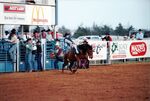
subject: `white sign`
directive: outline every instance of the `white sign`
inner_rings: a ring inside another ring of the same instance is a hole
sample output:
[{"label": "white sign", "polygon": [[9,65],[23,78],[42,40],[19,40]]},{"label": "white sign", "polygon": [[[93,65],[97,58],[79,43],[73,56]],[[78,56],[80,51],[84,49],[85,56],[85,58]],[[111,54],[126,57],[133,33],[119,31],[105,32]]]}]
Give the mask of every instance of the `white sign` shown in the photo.
[{"label": "white sign", "polygon": [[52,21],[54,16],[52,11],[52,7],[48,6],[41,6],[31,5],[15,4],[0,3],[0,24],[13,24],[30,25],[52,25]]},{"label": "white sign", "polygon": [[[39,4],[50,5],[55,5],[55,0],[32,0],[35,1],[35,4]],[[33,1],[31,0],[0,0],[0,2],[4,2],[17,3],[26,3],[28,1]]]},{"label": "white sign", "polygon": [[7,2],[20,3],[25,3],[26,0],[0,0],[0,2]]},{"label": "white sign", "polygon": [[91,60],[103,60],[107,59],[107,42],[105,41],[88,41],[91,46],[92,44],[93,50],[93,59]]},{"label": "white sign", "polygon": [[112,41],[110,44],[110,58],[111,60],[120,59],[124,59],[135,58],[150,57],[150,40],[142,40],[138,41]]}]

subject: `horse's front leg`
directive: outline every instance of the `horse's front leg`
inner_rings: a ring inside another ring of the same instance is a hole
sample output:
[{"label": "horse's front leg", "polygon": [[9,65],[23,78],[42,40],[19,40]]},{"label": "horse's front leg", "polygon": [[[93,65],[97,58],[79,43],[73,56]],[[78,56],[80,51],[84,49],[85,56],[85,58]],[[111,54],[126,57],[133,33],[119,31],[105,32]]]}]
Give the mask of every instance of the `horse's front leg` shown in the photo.
[{"label": "horse's front leg", "polygon": [[87,63],[86,68],[89,68],[89,60],[87,58]]},{"label": "horse's front leg", "polygon": [[81,64],[80,57],[78,56],[76,56],[77,66],[77,70],[79,68]]},{"label": "horse's front leg", "polygon": [[64,61],[63,67],[62,68],[62,72],[64,72],[65,65],[66,67],[68,63]]},{"label": "horse's front leg", "polygon": [[89,68],[89,64],[88,53],[86,56],[86,68]]}]

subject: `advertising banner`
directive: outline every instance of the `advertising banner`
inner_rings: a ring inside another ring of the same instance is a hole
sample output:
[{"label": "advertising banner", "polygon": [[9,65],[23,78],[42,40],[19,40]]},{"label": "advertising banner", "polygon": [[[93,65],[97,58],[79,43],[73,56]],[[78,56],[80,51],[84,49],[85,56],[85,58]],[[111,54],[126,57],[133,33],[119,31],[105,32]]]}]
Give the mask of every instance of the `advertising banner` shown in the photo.
[{"label": "advertising banner", "polygon": [[91,46],[92,44],[93,50],[93,59],[91,60],[106,60],[107,58],[107,42],[103,41],[88,41]]},{"label": "advertising banner", "polygon": [[20,3],[25,3],[26,0],[0,0],[0,2],[7,2]]},{"label": "advertising banner", "polygon": [[114,41],[110,43],[110,58],[111,60],[120,59],[126,59],[135,58],[150,57],[150,40],[142,40],[138,41]]},{"label": "advertising banner", "polygon": [[13,24],[30,25],[52,25],[52,20],[54,16],[52,12],[52,7],[48,6],[43,6],[31,5],[15,4],[0,3],[0,24]]}]

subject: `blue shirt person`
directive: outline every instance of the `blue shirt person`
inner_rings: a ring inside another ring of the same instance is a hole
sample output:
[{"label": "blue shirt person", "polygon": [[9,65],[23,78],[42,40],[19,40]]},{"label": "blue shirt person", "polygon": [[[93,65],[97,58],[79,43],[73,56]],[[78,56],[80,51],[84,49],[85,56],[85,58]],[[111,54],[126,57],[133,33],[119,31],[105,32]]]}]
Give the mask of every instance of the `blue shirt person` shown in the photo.
[{"label": "blue shirt person", "polygon": [[144,36],[144,35],[141,29],[139,29],[139,31],[136,35],[136,39],[139,40],[143,40]]}]

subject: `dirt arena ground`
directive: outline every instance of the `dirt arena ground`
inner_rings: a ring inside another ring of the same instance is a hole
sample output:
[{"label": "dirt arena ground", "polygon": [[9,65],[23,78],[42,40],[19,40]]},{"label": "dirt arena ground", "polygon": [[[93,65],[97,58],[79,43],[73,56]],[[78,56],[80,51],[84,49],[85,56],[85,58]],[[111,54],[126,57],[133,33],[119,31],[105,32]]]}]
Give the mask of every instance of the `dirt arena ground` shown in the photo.
[{"label": "dirt arena ground", "polygon": [[71,74],[69,71],[65,71],[65,73],[61,73],[61,71],[55,70],[41,72],[25,73],[1,73],[0,76],[0,101],[150,101],[150,63],[138,63],[134,64],[119,64],[104,66],[91,66],[90,69],[86,69],[78,70],[79,71],[75,74]]}]

